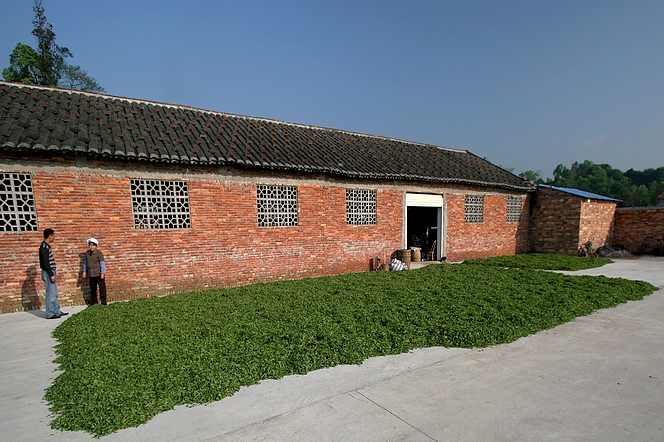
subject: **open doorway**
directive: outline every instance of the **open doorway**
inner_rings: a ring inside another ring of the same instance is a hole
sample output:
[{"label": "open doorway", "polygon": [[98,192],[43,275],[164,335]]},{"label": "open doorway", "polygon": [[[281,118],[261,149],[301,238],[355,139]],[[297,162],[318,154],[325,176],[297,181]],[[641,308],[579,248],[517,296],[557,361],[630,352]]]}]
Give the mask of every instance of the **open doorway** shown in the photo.
[{"label": "open doorway", "polygon": [[[404,244],[407,248],[416,247],[421,248],[421,255],[423,259],[444,260],[446,256],[446,215],[443,195],[437,194],[424,194],[406,193],[406,212],[404,228],[405,239]],[[433,252],[433,256],[429,256],[429,251]]]},{"label": "open doorway", "polygon": [[[431,250],[438,237],[438,213],[440,209],[435,207],[407,207],[407,248],[416,247],[421,248],[423,257]],[[439,259],[436,252],[434,259]]]}]

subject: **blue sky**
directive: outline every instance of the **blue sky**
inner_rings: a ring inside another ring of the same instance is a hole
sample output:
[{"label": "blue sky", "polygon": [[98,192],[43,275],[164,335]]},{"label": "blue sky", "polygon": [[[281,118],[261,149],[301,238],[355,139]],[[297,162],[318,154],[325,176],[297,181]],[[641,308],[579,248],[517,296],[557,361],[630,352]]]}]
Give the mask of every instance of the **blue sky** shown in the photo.
[{"label": "blue sky", "polygon": [[[664,166],[664,1],[537,1],[284,1],[42,0],[46,15],[57,36],[57,43],[74,52],[69,62],[87,70],[110,94],[391,137],[467,150],[517,173],[531,169],[549,178],[557,165],[586,160],[609,164],[622,170]],[[11,51],[19,41],[36,47],[32,31],[32,0],[0,0],[0,68],[8,66]]]}]

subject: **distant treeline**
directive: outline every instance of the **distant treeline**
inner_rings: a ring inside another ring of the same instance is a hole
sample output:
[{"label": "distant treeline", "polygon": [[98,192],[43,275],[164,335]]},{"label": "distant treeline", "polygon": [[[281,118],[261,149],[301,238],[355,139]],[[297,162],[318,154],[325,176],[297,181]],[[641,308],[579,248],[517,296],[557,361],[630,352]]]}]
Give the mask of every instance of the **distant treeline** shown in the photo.
[{"label": "distant treeline", "polygon": [[570,168],[561,164],[557,166],[553,172],[553,179],[542,180],[539,172],[527,171],[518,175],[538,184],[547,184],[561,187],[574,188],[621,200],[618,206],[625,207],[654,206],[658,204],[658,198],[664,191],[664,166],[656,169],[651,168],[640,171],[630,169],[625,172],[613,168],[607,164],[596,164],[587,160],[582,163],[574,162]]}]

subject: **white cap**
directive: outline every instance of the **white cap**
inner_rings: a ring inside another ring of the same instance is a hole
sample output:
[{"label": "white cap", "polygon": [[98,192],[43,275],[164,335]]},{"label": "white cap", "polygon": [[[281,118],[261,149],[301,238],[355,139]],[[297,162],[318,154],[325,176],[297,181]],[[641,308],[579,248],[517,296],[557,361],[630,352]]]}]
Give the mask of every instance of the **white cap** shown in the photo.
[{"label": "white cap", "polygon": [[88,239],[86,243],[87,243],[87,245],[93,244],[98,245],[98,240],[94,238],[89,238],[91,239]]}]

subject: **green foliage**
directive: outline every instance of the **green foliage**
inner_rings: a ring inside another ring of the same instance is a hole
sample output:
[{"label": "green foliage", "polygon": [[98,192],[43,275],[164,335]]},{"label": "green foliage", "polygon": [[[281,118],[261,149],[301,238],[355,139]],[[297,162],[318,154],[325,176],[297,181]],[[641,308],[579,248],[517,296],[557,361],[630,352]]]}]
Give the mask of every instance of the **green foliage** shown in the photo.
[{"label": "green foliage", "polygon": [[98,92],[105,92],[105,90],[102,86],[98,84],[96,80],[88,75],[88,73],[79,66],[66,65],[63,69],[62,73],[62,77],[59,82],[59,86],[70,89]]},{"label": "green foliage", "polygon": [[507,343],[600,309],[643,298],[656,288],[647,283],[601,277],[573,276],[528,269],[522,260],[518,270],[486,265],[433,265],[417,270],[397,272],[375,272],[272,283],[116,303],[106,306],[92,306],[68,319],[55,330],[57,362],[62,372],[44,394],[54,415],[53,428],[74,431],[86,431],[99,436],[147,422],[157,414],[183,404],[205,404],[232,395],[242,386],[341,364],[358,364],[370,357],[403,353],[413,349],[434,346],[474,348]]},{"label": "green foliage", "polygon": [[56,35],[46,17],[40,0],[35,0],[33,8],[35,15],[33,22],[34,27],[32,33],[37,39],[37,51],[29,46],[19,42],[10,55],[10,66],[2,70],[4,80],[41,85],[67,87],[74,89],[102,92],[105,91],[97,82],[78,66],[67,65],[66,58],[74,56],[68,48],[59,46],[55,42]]},{"label": "green foliage", "polygon": [[647,169],[643,171],[635,171],[631,169],[624,173],[618,169],[613,169],[610,165],[604,164],[599,165],[587,160],[582,163],[574,162],[571,169],[561,164],[556,167],[553,173],[554,179],[545,183],[560,187],[574,188],[622,200],[620,204],[623,207],[650,206],[656,205],[658,201],[658,196],[664,192],[664,166],[657,169]]},{"label": "green foliage", "polygon": [[59,46],[55,42],[56,35],[52,29],[52,25],[48,22],[46,17],[40,0],[35,0],[33,10],[36,16],[32,22],[34,27],[32,33],[36,37],[38,42],[37,51],[39,58],[36,67],[39,73],[36,84],[47,85],[53,86],[58,85],[62,70],[65,65],[65,58],[73,56],[68,48]]},{"label": "green foliage", "polygon": [[519,174],[520,177],[526,179],[535,184],[541,184],[545,183],[541,176],[541,171],[537,171],[537,172],[530,170],[525,171]]},{"label": "green foliage", "polygon": [[2,73],[4,80],[31,84],[39,82],[39,55],[29,46],[19,42],[10,55],[10,66],[3,69]]},{"label": "green foliage", "polygon": [[664,167],[660,167],[656,169],[649,168],[642,171],[637,171],[630,169],[624,173],[635,185],[649,185],[652,181],[664,182]]},{"label": "green foliage", "polygon": [[491,266],[507,268],[556,270],[574,271],[600,267],[614,261],[606,258],[593,258],[562,255],[532,253],[530,254],[511,255],[480,259],[466,260],[464,265],[472,265]]}]

